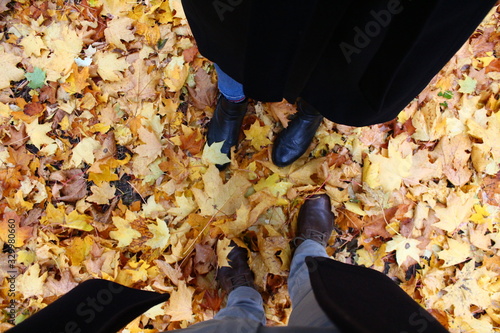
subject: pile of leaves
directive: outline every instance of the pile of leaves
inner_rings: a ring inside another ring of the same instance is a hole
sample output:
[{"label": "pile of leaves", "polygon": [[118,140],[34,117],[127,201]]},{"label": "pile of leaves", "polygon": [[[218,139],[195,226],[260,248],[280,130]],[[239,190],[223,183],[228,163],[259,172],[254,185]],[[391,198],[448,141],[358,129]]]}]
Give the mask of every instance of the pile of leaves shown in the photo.
[{"label": "pile of leaves", "polygon": [[[297,212],[306,196],[327,192],[335,206],[337,229],[330,239],[328,253],[338,260],[383,271],[452,332],[493,332],[500,328],[500,263],[499,252],[500,160],[500,50],[499,13],[496,6],[470,39],[418,97],[393,122],[357,129],[324,121],[306,155],[289,167],[279,169],[270,162],[271,143],[296,109],[287,103],[253,103],[244,121],[240,144],[232,156],[230,169],[221,173],[214,165],[226,163],[218,145],[205,146],[206,125],[213,112],[217,93],[214,66],[198,53],[179,0],[146,0],[18,1],[0,0],[0,141],[0,245],[4,246],[0,258],[2,331],[10,327],[7,307],[13,298],[16,304],[15,322],[22,321],[87,279],[103,278],[136,288],[171,294],[171,300],[152,309],[129,324],[122,332],[156,332],[184,327],[213,317],[226,301],[214,278],[218,266],[225,265],[230,239],[247,248],[259,291],[263,295],[268,325],[285,325],[291,309],[286,284],[292,250],[289,244],[294,235]],[[8,271],[17,271],[15,297],[8,296]],[[15,223],[15,245],[9,247],[9,223]],[[9,267],[9,251],[13,250],[17,261]]]}]

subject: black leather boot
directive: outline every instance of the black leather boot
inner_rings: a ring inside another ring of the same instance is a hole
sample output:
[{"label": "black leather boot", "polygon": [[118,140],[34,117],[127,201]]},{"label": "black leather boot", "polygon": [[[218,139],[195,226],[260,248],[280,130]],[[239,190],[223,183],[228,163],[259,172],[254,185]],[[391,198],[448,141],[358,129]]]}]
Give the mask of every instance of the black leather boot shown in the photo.
[{"label": "black leather boot", "polygon": [[217,273],[217,279],[222,288],[228,293],[240,286],[245,286],[255,288],[253,272],[249,269],[247,250],[238,246],[233,241],[229,244],[234,247],[229,253],[227,259],[231,267],[220,267]]},{"label": "black leather boot", "polygon": [[[230,153],[231,147],[236,145],[238,143],[238,139],[244,116],[247,110],[248,103],[247,98],[241,102],[235,103],[228,100],[221,94],[218,100],[217,105],[212,118],[208,126],[207,138],[207,142],[209,146],[216,142],[220,142],[224,141],[221,152],[225,154],[230,158]],[[221,170],[228,166],[229,163],[222,165],[216,165]]]},{"label": "black leather boot", "polygon": [[297,236],[294,241],[296,245],[300,245],[304,240],[309,239],[313,240],[324,246],[326,246],[334,227],[334,215],[331,210],[331,202],[329,196],[325,194],[315,195],[306,200],[300,209],[297,224]]},{"label": "black leather boot", "polygon": [[272,157],[273,163],[279,167],[283,167],[291,164],[299,158],[305,153],[314,137],[317,130],[323,120],[323,116],[313,107],[303,100],[299,100],[298,105],[298,111],[295,118],[293,118],[285,129],[278,134],[278,136],[273,145]]}]

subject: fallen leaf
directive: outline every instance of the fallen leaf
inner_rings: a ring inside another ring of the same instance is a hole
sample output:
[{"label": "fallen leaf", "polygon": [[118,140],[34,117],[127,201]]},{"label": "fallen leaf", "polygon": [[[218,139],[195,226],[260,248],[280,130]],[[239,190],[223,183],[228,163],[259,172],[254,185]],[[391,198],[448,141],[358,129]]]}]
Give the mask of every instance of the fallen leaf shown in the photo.
[{"label": "fallen leaf", "polygon": [[418,240],[404,237],[400,235],[395,235],[391,241],[387,242],[386,252],[391,252],[395,250],[396,252],[396,260],[399,266],[400,266],[406,261],[407,257],[410,257],[419,263],[420,259],[420,255],[421,251],[417,246],[421,243]]},{"label": "fallen leaf", "polygon": [[194,288],[187,286],[185,281],[180,280],[176,291],[171,292],[169,301],[165,309],[165,313],[171,317],[170,320],[174,322],[177,321],[181,321],[185,320],[190,321],[192,320],[193,316],[192,300],[194,292]]},{"label": "fallen leaf", "polygon": [[22,57],[17,56],[13,54],[7,53],[2,49],[0,49],[0,61],[3,65],[3,69],[2,74],[0,81],[0,89],[8,88],[11,81],[18,81],[23,79],[25,74],[23,70],[19,68],[17,68],[17,64],[22,60]]},{"label": "fallen leaf", "polygon": [[107,22],[107,27],[104,31],[104,35],[108,43],[114,45],[118,48],[126,51],[126,47],[122,41],[129,42],[135,38],[133,32],[129,29],[133,27],[134,22],[132,19],[125,16],[118,16]]},{"label": "fallen leaf", "polygon": [[209,147],[208,143],[206,143],[203,149],[202,159],[205,163],[209,164],[218,165],[223,165],[227,163],[230,163],[231,161],[227,156],[227,155],[221,152],[222,146],[224,143],[223,141],[221,142],[215,142],[211,145]]},{"label": "fallen leaf", "polygon": [[93,194],[90,196],[88,196],[86,200],[89,202],[93,202],[98,204],[105,205],[109,204],[110,200],[114,198],[115,196],[116,188],[109,183],[107,182],[103,182],[102,185],[98,186],[93,185],[90,190]]},{"label": "fallen leaf", "polygon": [[442,251],[438,252],[438,258],[445,261],[443,267],[453,266],[462,262],[463,262],[472,256],[472,252],[469,244],[450,238],[448,238],[447,241],[448,248]]},{"label": "fallen leaf", "polygon": [[261,126],[260,121],[256,120],[251,126],[249,130],[243,130],[247,140],[251,140],[251,145],[257,150],[259,150],[263,147],[272,144],[268,137],[270,130],[270,126]]},{"label": "fallen leaf", "polygon": [[235,245],[231,245],[231,239],[227,238],[222,238],[224,239],[219,239],[217,242],[217,254],[218,266],[219,268],[226,267],[232,267],[230,262],[228,259],[229,252],[233,249]]},{"label": "fallen leaf", "polygon": [[114,239],[119,241],[117,247],[125,247],[131,244],[133,239],[141,236],[140,232],[132,228],[130,224],[135,218],[134,214],[128,210],[126,214],[126,219],[118,216],[112,216],[113,223],[117,229],[116,231],[110,231],[109,236]]}]

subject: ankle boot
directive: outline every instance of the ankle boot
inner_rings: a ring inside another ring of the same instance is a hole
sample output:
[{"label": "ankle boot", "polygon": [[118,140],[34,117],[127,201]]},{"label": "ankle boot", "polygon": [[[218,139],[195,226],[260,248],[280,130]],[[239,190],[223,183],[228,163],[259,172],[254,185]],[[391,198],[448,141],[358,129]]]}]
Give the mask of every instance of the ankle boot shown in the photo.
[{"label": "ankle boot", "polygon": [[248,259],[247,250],[238,246],[233,241],[229,244],[234,248],[229,253],[227,259],[231,267],[223,267],[219,268],[217,273],[216,278],[223,289],[228,293],[240,286],[245,286],[255,288],[254,280],[254,276],[248,264]]},{"label": "ankle boot", "polygon": [[[222,146],[221,152],[225,154],[230,158],[230,153],[231,147],[236,145],[238,143],[238,139],[242,124],[243,119],[247,109],[248,103],[247,99],[241,102],[235,103],[228,100],[221,94],[218,100],[217,105],[212,118],[208,126],[207,138],[207,142],[209,146],[216,142],[225,142]],[[229,163],[222,165],[216,165],[221,170],[228,166]]]},{"label": "ankle boot", "polygon": [[305,240],[310,239],[315,241],[324,246],[326,246],[334,227],[334,215],[331,210],[331,202],[329,196],[325,194],[315,195],[306,200],[300,209],[297,224],[297,236],[294,241],[297,246]]},{"label": "ankle boot", "polygon": [[279,167],[283,167],[291,164],[299,158],[305,153],[313,139],[318,128],[323,120],[323,116],[313,107],[303,100],[299,100],[298,105],[298,111],[295,118],[292,119],[288,125],[289,126],[280,132],[273,146],[272,157],[273,163]]}]

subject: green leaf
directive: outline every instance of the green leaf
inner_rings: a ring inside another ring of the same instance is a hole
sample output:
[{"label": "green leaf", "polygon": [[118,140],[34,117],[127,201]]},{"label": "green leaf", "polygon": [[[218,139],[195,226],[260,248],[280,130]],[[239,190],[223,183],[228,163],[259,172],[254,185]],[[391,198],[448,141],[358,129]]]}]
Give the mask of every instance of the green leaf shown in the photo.
[{"label": "green leaf", "polygon": [[41,69],[39,67],[35,67],[33,72],[29,74],[29,72],[25,74],[26,79],[29,81],[28,87],[32,89],[42,88],[45,84],[46,77],[46,73]]},{"label": "green leaf", "polygon": [[460,86],[459,92],[464,93],[470,94],[474,92],[476,88],[477,82],[476,80],[468,76],[466,76],[464,80],[459,80],[458,82]]},{"label": "green leaf", "polygon": [[447,99],[449,99],[453,98],[453,92],[448,90],[447,90],[443,92],[439,92],[438,95],[438,96],[443,97]]}]

